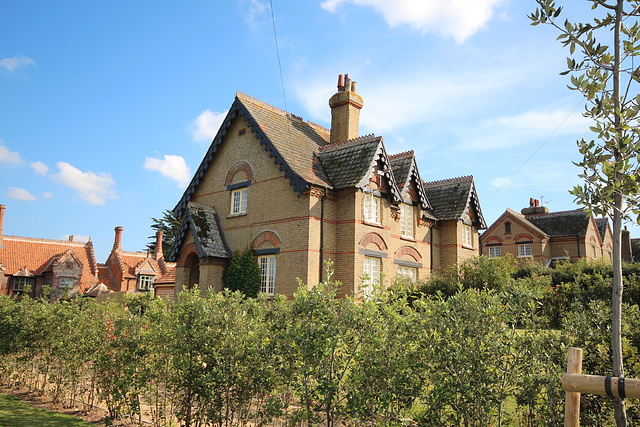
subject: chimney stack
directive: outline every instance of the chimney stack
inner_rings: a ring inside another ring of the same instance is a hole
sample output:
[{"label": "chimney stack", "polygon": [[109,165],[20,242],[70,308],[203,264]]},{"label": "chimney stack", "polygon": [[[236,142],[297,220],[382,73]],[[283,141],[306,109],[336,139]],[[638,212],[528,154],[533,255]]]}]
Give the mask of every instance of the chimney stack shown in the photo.
[{"label": "chimney stack", "polygon": [[121,241],[123,228],[122,226],[119,226],[115,227],[115,237],[113,249],[114,250],[120,251],[121,249]]},{"label": "chimney stack", "polygon": [[540,206],[539,199],[530,198],[530,202],[529,207],[521,210],[522,215],[527,216],[541,215],[545,215],[549,213],[549,209],[544,206]]},{"label": "chimney stack", "polygon": [[68,237],[69,242],[74,242],[74,235],[69,235],[69,239]]},{"label": "chimney stack", "polygon": [[156,244],[155,248],[154,257],[157,260],[163,258],[163,245],[162,247],[163,239],[163,231],[159,229],[156,233]]},{"label": "chimney stack", "polygon": [[6,208],[7,207],[3,204],[1,204],[0,207],[0,236],[4,235],[3,234],[3,226],[4,212]]},{"label": "chimney stack", "polygon": [[331,144],[357,138],[359,134],[359,118],[360,110],[363,106],[363,99],[356,93],[357,83],[351,80],[348,74],[344,75],[340,74],[338,78],[337,92],[330,98],[329,103],[331,110],[332,118],[330,140]]}]

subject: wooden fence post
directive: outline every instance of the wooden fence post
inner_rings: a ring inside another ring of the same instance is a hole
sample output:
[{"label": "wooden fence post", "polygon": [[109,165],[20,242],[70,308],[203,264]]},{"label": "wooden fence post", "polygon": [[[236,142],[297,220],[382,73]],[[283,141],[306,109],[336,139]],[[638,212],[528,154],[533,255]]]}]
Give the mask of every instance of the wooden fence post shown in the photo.
[{"label": "wooden fence post", "polygon": [[[571,392],[567,391],[565,401],[565,427],[579,427],[580,421],[580,392]],[[567,368],[567,374],[581,374],[582,368],[582,349],[573,347],[570,347],[568,351]]]}]

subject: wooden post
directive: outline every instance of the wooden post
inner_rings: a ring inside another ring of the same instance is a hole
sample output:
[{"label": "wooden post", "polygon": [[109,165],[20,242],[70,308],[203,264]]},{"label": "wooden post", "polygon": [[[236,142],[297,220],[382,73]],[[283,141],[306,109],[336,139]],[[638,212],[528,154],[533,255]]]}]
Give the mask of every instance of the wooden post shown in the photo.
[{"label": "wooden post", "polygon": [[[565,401],[565,427],[579,427],[580,421],[580,392],[573,392],[567,391]],[[567,374],[581,374],[582,368],[582,349],[572,347],[568,349],[567,370]]]}]

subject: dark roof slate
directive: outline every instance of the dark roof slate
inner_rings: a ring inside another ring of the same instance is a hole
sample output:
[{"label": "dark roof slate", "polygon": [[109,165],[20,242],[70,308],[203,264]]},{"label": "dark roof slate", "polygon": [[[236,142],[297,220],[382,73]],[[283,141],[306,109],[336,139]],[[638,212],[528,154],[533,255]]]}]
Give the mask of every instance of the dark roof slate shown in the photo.
[{"label": "dark roof slate", "polygon": [[363,137],[345,142],[322,147],[318,156],[321,164],[335,190],[340,190],[360,185],[363,180],[367,175],[369,171],[381,144],[381,137],[370,135]]},{"label": "dark roof slate", "polygon": [[444,180],[424,183],[424,187],[428,198],[435,214],[439,220],[458,220],[462,218],[470,204],[475,208],[478,216],[478,222],[479,228],[486,228],[486,223],[483,217],[472,176],[465,176]]},{"label": "dark roof slate", "polygon": [[595,218],[596,225],[598,229],[601,239],[604,240],[605,238],[607,228],[609,224],[609,222],[608,218]]},{"label": "dark roof slate", "polygon": [[588,228],[590,218],[590,214],[583,210],[575,210],[573,211],[568,211],[552,213],[536,216],[524,216],[527,220],[552,237],[571,236],[584,236]]},{"label": "dark roof slate", "polygon": [[391,167],[396,181],[401,188],[401,197],[406,198],[412,180],[415,184],[418,192],[419,201],[423,209],[427,211],[430,217],[433,216],[432,207],[426,194],[423,181],[420,177],[413,150],[399,154],[393,155],[389,157]]},{"label": "dark roof slate", "polygon": [[217,214],[213,208],[189,202],[185,216],[181,223],[179,231],[174,244],[167,258],[170,261],[175,261],[189,231],[192,233],[198,254],[199,258],[210,257],[230,259],[233,255],[224,238]]}]

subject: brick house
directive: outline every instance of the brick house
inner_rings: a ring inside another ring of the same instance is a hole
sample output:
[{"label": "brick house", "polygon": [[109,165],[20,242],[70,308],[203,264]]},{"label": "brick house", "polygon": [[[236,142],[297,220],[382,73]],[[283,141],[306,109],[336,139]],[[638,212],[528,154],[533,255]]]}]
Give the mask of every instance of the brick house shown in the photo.
[{"label": "brick house", "polygon": [[612,234],[608,219],[604,218],[594,218],[584,210],[576,210],[550,213],[547,207],[539,206],[539,201],[531,198],[529,207],[522,209],[521,214],[508,208],[480,237],[482,254],[491,257],[501,257],[508,253],[519,259],[532,259],[545,265],[552,265],[557,260],[574,260],[581,258],[611,262],[613,241]]},{"label": "brick house", "polygon": [[84,292],[98,283],[98,268],[91,239],[87,242],[76,242],[71,235],[67,241],[4,235],[3,228],[5,205],[0,205],[0,293],[8,295],[20,294],[28,290],[31,297],[41,296],[44,285],[51,287],[53,296],[60,295],[65,291],[70,295]]},{"label": "brick house", "polygon": [[479,255],[478,229],[486,228],[472,176],[427,183],[421,179],[413,151],[389,156],[381,136],[358,136],[359,114],[364,102],[356,92],[356,83],[341,75],[338,82],[338,90],[330,99],[332,122],[330,130],[240,93],[236,98],[196,173],[173,212],[182,221],[176,241],[167,259],[177,262],[175,273],[175,291],[198,284],[203,289],[222,290],[222,271],[234,252],[254,248],[262,274],[262,292],[291,296],[298,286],[298,278],[307,285],[319,283],[325,276],[324,261],[334,261],[334,279],[343,283],[339,294],[370,293],[374,284],[383,280],[386,285],[397,277],[423,279],[465,258]]},{"label": "brick house", "polygon": [[163,231],[156,232],[156,245],[154,253],[146,252],[130,252],[122,250],[122,237],[123,227],[117,226],[115,232],[114,245],[105,263],[98,266],[100,281],[116,292],[127,292],[150,291],[154,290],[154,282],[168,272],[175,264],[165,262],[162,252]]}]

